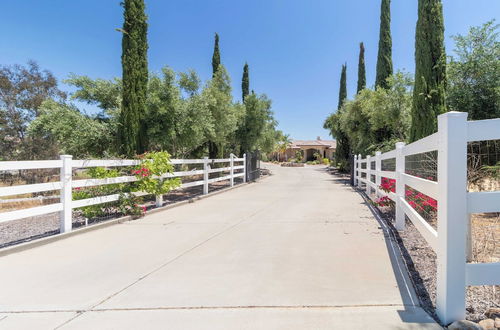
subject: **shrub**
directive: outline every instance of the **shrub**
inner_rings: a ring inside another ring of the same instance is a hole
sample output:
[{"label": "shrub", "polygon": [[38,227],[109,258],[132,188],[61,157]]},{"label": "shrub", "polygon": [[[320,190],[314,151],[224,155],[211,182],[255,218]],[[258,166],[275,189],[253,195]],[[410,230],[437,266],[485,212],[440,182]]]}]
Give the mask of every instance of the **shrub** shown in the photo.
[{"label": "shrub", "polygon": [[[120,197],[118,201],[88,206],[79,208],[85,218],[90,219],[98,217],[102,217],[108,214],[118,212],[124,215],[140,215],[144,213],[142,208],[138,205],[141,201],[141,199],[131,194],[132,187],[124,182],[119,184],[113,184],[90,187],[82,188],[74,188],[72,194],[73,200],[79,200],[115,194],[120,194]],[[89,176],[93,179],[101,179],[112,178],[120,176],[121,172],[116,169],[109,169],[102,167],[93,167],[85,171],[85,174]]]},{"label": "shrub", "polygon": [[180,186],[181,182],[180,178],[167,178],[166,175],[173,173],[174,168],[170,161],[170,154],[164,150],[160,152],[148,152],[141,156],[141,162],[139,166],[135,168],[132,172],[138,179],[138,189],[153,195],[163,195]]},{"label": "shrub", "polygon": [[[437,211],[437,201],[434,199],[408,186],[405,191],[405,198],[409,205],[413,208],[419,213],[424,212],[431,215],[435,214]],[[395,192],[396,180],[383,177],[381,181],[380,189],[388,193],[391,192]],[[375,201],[375,205],[382,207],[394,207],[394,203],[389,197],[386,196],[379,198]]]}]

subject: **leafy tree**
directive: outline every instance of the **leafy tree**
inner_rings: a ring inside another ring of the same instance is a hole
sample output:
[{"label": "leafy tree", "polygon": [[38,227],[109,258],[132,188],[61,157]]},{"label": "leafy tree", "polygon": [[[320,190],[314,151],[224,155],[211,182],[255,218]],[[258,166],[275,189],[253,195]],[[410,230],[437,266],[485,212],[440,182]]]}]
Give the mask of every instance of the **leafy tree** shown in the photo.
[{"label": "leafy tree", "polygon": [[233,132],[237,129],[238,117],[238,113],[232,102],[232,96],[231,92],[230,79],[224,66],[220,65],[213,79],[208,82],[201,95],[211,115],[213,121],[214,129],[208,133],[209,149],[209,158],[217,158],[223,155],[227,140]]},{"label": "leafy tree", "polygon": [[446,57],[444,45],[444,26],[441,0],[419,0],[418,5],[418,19],[416,29],[415,54],[416,67],[415,74],[415,85],[413,97],[412,120],[412,124],[410,130],[410,143],[433,133],[437,130],[437,116],[446,111],[445,104],[446,74]]},{"label": "leafy tree", "polygon": [[390,0],[381,0],[381,6],[380,23],[379,42],[376,72],[376,78],[375,87],[387,88],[387,84],[386,79],[393,73],[392,54],[392,41],[390,24],[391,20],[390,5]]},{"label": "leafy tree", "polygon": [[364,45],[362,41],[360,44],[359,60],[358,65],[358,74],[357,89],[357,93],[366,88],[366,76],[365,59],[364,55],[365,51]]},{"label": "leafy tree", "polygon": [[243,104],[245,102],[245,98],[249,95],[249,70],[248,65],[249,64],[245,63],[243,72],[242,83],[242,100]]},{"label": "leafy tree", "polygon": [[[413,81],[410,75],[398,71],[395,75],[391,76],[387,79],[388,85],[387,89],[380,88],[374,91],[366,89],[356,95],[355,99],[346,103],[342,113],[341,126],[347,134],[352,148],[355,154],[359,153],[364,154],[373,153],[378,150],[383,151],[393,150],[395,142],[406,140],[409,128],[412,99],[412,91]],[[381,131],[387,132],[384,140],[379,140],[377,135]]]},{"label": "leafy tree", "polygon": [[470,28],[469,33],[464,36],[460,35],[454,36],[456,57],[451,57],[448,66],[448,80],[447,101],[450,109],[457,111],[466,111],[469,115],[469,119],[476,120],[495,118],[500,118],[500,55],[499,26],[493,20],[481,26]]},{"label": "leafy tree", "polygon": [[[341,109],[335,114],[328,117],[324,128],[331,128],[333,136],[346,138],[354,154],[361,154],[365,155],[379,150],[384,151],[393,149],[396,141],[406,141],[410,123],[410,116],[412,101],[412,91],[413,81],[411,75],[402,72],[398,72],[387,79],[388,85],[387,89],[380,88],[376,90],[364,89],[355,96],[354,100],[346,101]],[[382,141],[377,140],[377,133],[381,130],[387,131],[387,138]]]},{"label": "leafy tree", "polygon": [[61,153],[70,154],[76,157],[82,158],[89,157],[102,157],[110,154],[110,146],[114,146],[114,133],[107,124],[81,113],[75,106],[57,102],[52,100],[46,100],[40,107],[39,116],[31,122],[28,132],[29,136],[41,140],[45,140],[56,146]]},{"label": "leafy tree", "polygon": [[49,141],[27,135],[28,124],[40,115],[40,108],[43,102],[49,99],[62,100],[66,99],[66,94],[58,89],[55,77],[48,70],[42,70],[35,62],[31,61],[25,66],[18,65],[8,66],[0,66],[0,160],[37,159],[53,158],[57,155],[57,151]]},{"label": "leafy tree", "polygon": [[277,123],[274,119],[267,122],[264,129],[261,137],[257,143],[257,149],[260,150],[262,155],[270,154],[276,151],[277,145],[280,138],[283,134],[280,130],[276,130]]},{"label": "leafy tree", "polygon": [[267,123],[272,120],[271,101],[264,95],[258,96],[253,92],[247,96],[245,102],[245,114],[242,125],[238,129],[237,135],[241,144],[240,153],[252,151],[256,149],[259,141],[262,137],[265,131]]},{"label": "leafy tree", "polygon": [[148,28],[144,0],[124,0],[122,4],[124,8],[124,22],[122,32],[122,76],[123,88],[122,109],[120,119],[119,135],[121,143],[121,151],[126,155],[130,156],[144,152],[147,142],[144,122],[144,116],[146,111],[148,76],[147,49],[148,51],[147,34]]},{"label": "leafy tree", "polygon": [[105,114],[112,111],[114,112],[119,111],[121,107],[122,91],[122,84],[121,79],[115,78],[111,80],[99,79],[100,78],[94,80],[87,76],[79,76],[72,73],[69,78],[63,81],[65,83],[74,86],[77,90],[71,95],[71,99],[80,101],[89,104],[98,106],[103,112]]},{"label": "leafy tree", "polygon": [[177,145],[176,125],[183,115],[183,106],[181,103],[181,93],[180,89],[176,84],[176,75],[174,71],[167,67],[162,68],[162,78],[156,75],[152,75],[149,82],[148,91],[148,97],[146,123],[148,128],[147,133],[149,144],[149,149],[157,151],[162,150],[166,150],[175,157],[176,153]]},{"label": "leafy tree", "polygon": [[[213,120],[210,112],[195,88],[199,82],[199,78],[194,71],[180,73],[177,81],[175,71],[165,66],[162,70],[162,76],[152,75],[149,83],[147,124],[148,128],[147,132],[150,150],[166,150],[175,157],[182,158],[187,156],[206,141],[206,137],[213,132]],[[181,89],[187,89],[189,98],[182,98]]]},{"label": "leafy tree", "polygon": [[215,34],[214,45],[214,49],[212,59],[212,65],[213,73],[212,77],[215,77],[215,75],[221,64],[220,54],[219,45],[219,36],[216,32]]},{"label": "leafy tree", "polygon": [[197,94],[200,88],[201,81],[199,77],[195,71],[191,69],[187,72],[180,72],[179,75],[179,87],[191,96]]}]

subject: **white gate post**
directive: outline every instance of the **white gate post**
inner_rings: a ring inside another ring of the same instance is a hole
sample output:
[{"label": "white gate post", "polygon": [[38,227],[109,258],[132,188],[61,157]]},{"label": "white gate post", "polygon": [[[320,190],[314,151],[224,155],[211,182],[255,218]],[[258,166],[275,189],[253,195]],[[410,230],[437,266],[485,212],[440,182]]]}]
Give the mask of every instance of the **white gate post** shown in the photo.
[{"label": "white gate post", "polygon": [[445,325],[457,320],[465,319],[466,290],[465,273],[466,261],[467,203],[467,113],[457,112],[449,112],[438,116],[438,216],[437,271],[437,287],[436,314]]},{"label": "white gate post", "polygon": [[244,169],[243,174],[244,172],[243,178],[243,182],[246,183],[247,179],[247,160],[246,153],[244,153],[243,158],[243,165]]},{"label": "white gate post", "polygon": [[234,155],[232,152],[230,155],[230,186],[233,187],[234,185]]},{"label": "white gate post", "polygon": [[357,155],[352,156],[354,157],[354,162],[353,160],[354,166],[354,179],[353,183],[356,188],[358,180],[358,179],[357,175],[358,177],[358,170]]},{"label": "white gate post", "polygon": [[362,176],[361,169],[362,169],[361,162],[362,159],[361,154],[358,154],[357,161],[358,159],[358,172],[359,176],[358,180],[357,180],[359,190],[360,188],[361,190],[361,180],[359,180]]},{"label": "white gate post", "polygon": [[203,186],[203,193],[204,195],[208,194],[208,190],[209,168],[210,168],[208,162],[209,161],[208,157],[204,157],[203,168],[204,169],[203,176],[204,183]]},{"label": "white gate post", "polygon": [[396,186],[395,192],[396,196],[395,225],[396,229],[400,231],[405,230],[405,214],[402,206],[402,202],[405,198],[405,186],[401,174],[405,172],[405,156],[403,155],[403,151],[405,144],[404,142],[397,142],[395,146],[396,146],[396,162],[395,166]]},{"label": "white gate post", "polygon": [[366,160],[366,177],[367,181],[366,188],[366,193],[370,198],[371,188],[371,183],[370,185],[371,179],[371,156],[367,155]]},{"label": "white gate post", "polygon": [[379,197],[380,192],[381,176],[380,172],[381,170],[381,153],[380,151],[376,151],[375,157],[375,173],[376,193],[376,197]]},{"label": "white gate post", "polygon": [[63,209],[60,213],[60,233],[70,232],[72,229],[72,177],[72,155],[59,155],[62,162],[62,165],[60,173],[60,179],[62,186],[60,193],[60,201],[62,204]]}]

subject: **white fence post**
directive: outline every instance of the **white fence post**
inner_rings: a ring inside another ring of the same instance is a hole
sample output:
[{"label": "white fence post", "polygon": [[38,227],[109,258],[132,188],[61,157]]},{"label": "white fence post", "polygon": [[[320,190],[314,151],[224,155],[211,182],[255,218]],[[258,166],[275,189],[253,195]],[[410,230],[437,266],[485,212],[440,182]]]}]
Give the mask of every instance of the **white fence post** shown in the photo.
[{"label": "white fence post", "polygon": [[401,231],[405,229],[405,214],[402,206],[402,202],[405,198],[405,186],[401,174],[405,173],[405,156],[403,155],[403,151],[405,144],[404,142],[396,142],[396,165],[395,163],[396,189],[395,190],[396,196],[395,225],[396,229]]},{"label": "white fence post", "polygon": [[163,195],[159,194],[161,195],[157,195],[155,196],[156,200],[156,204],[155,202],[156,207],[161,207],[163,204]]},{"label": "white fence post", "polygon": [[244,172],[243,178],[243,182],[246,183],[247,179],[247,160],[246,153],[244,153],[243,158],[243,163],[244,169],[243,174]]},{"label": "white fence post", "polygon": [[358,154],[358,158],[357,156],[358,162],[358,169],[359,177],[357,183],[358,183],[358,188],[361,189],[361,182],[362,184],[361,180],[359,180],[362,176],[361,170],[362,168],[361,160],[362,160],[361,154]]},{"label": "white fence post", "polygon": [[354,186],[357,186],[358,182],[358,170],[357,155],[352,156],[354,157],[354,180],[353,182]]},{"label": "white fence post", "polygon": [[234,155],[232,152],[230,155],[230,186],[233,187],[234,185]]},{"label": "white fence post", "polygon": [[458,320],[465,319],[466,290],[465,279],[466,253],[467,208],[467,113],[455,112],[449,112],[438,116],[438,218],[437,269],[437,289],[436,312],[441,321],[445,324]]},{"label": "white fence post", "polygon": [[366,177],[367,181],[366,186],[366,193],[369,197],[370,196],[371,190],[371,185],[369,184],[371,181],[371,156],[368,155],[366,158]]},{"label": "white fence post", "polygon": [[210,167],[208,163],[209,160],[208,157],[204,157],[204,159],[203,166],[204,164],[203,170],[204,168],[203,178],[204,182],[203,187],[203,193],[204,195],[208,194],[208,187],[209,172],[208,172]]},{"label": "white fence post", "polygon": [[376,187],[375,191],[376,193],[376,197],[379,197],[380,192],[381,176],[380,172],[381,170],[381,153],[380,151],[376,151],[375,157],[375,181]]},{"label": "white fence post", "polygon": [[60,173],[60,179],[62,186],[60,193],[60,201],[62,204],[63,209],[60,213],[60,233],[70,232],[72,229],[72,177],[72,155],[59,155],[62,162],[62,165]]}]

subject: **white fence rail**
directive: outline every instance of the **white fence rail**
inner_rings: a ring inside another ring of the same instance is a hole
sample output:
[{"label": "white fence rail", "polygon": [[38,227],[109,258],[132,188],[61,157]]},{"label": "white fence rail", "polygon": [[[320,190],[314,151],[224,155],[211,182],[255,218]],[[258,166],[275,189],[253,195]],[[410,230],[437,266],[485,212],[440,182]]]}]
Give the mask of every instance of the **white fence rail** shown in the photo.
[{"label": "white fence rail", "polygon": [[[60,160],[36,161],[0,161],[0,171],[10,171],[32,169],[60,169],[60,181],[55,182],[19,185],[0,187],[0,197],[60,190],[60,202],[48,205],[41,206],[0,213],[0,223],[35,216],[56,212],[60,212],[60,232],[68,232],[72,230],[72,210],[76,208],[116,201],[120,198],[119,194],[115,194],[78,200],[72,200],[72,193],[74,188],[79,188],[121,183],[128,183],[137,181],[136,176],[124,176],[100,179],[87,179],[73,180],[72,175],[74,168],[135,166],[140,164],[140,160],[73,160],[71,155],[61,155]],[[240,177],[246,182],[246,155],[242,158],[238,158],[231,154],[230,158],[224,159],[184,159],[172,159],[171,164],[179,165],[203,164],[203,169],[196,169],[176,172],[162,176],[167,178],[203,175],[203,180],[182,183],[180,188],[185,188],[197,186],[203,186],[203,194],[209,194],[209,184],[220,181],[229,180],[230,186],[234,186],[234,179]],[[227,175],[209,179],[209,173],[230,172]],[[214,163],[228,163],[227,167],[211,168]],[[161,196],[156,196],[156,205],[161,206],[163,201]],[[134,192],[135,195],[148,195],[143,192]]]},{"label": "white fence rail", "polygon": [[[436,304],[437,314],[444,324],[465,318],[465,289],[467,285],[500,285],[500,263],[467,263],[466,255],[468,235],[469,213],[500,212],[500,191],[486,192],[467,192],[467,142],[500,139],[500,119],[473,121],[467,121],[467,113],[457,112],[449,112],[438,117],[438,132],[408,145],[401,142],[396,144],[396,149],[383,154],[378,151],[374,157],[367,156],[364,160],[360,155],[354,156],[354,182],[360,189],[365,182],[367,194],[372,198],[370,193],[373,189],[376,196],[388,196],[396,204],[396,216],[395,225],[398,230],[405,230],[405,215],[409,218],[425,239],[437,254],[437,300]],[[437,168],[437,181],[428,180],[405,173],[405,157],[432,151],[438,151]],[[405,199],[405,186],[411,187],[437,200],[438,204],[437,215],[437,232]],[[397,179],[395,193],[387,193],[378,188],[382,177]],[[395,172],[382,171],[380,161],[395,158]],[[375,170],[371,170],[373,161],[375,165]],[[361,168],[363,163],[366,163],[366,169]],[[362,178],[362,173],[366,173],[366,177]],[[375,180],[371,180],[374,174]]]}]

